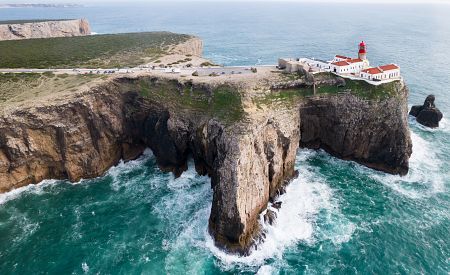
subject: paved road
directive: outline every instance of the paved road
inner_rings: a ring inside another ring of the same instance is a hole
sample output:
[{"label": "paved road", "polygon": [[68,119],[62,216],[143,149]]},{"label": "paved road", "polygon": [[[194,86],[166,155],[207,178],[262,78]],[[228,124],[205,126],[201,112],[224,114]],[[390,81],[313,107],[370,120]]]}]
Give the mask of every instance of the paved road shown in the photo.
[{"label": "paved road", "polygon": [[[191,74],[196,70],[200,76],[204,76],[214,74],[214,75],[237,74],[245,74],[252,73],[251,66],[227,66],[225,67],[192,67],[188,68],[186,67],[180,68],[174,67],[170,68],[148,67],[122,68],[100,69],[87,69],[83,68],[65,69],[0,69],[0,73],[40,73],[51,72],[61,74],[65,73],[68,74],[116,74],[114,73],[124,74],[138,72],[148,72],[157,71],[161,72],[170,73]],[[258,65],[260,66],[255,66],[256,68],[261,67],[275,67],[275,65]]]}]

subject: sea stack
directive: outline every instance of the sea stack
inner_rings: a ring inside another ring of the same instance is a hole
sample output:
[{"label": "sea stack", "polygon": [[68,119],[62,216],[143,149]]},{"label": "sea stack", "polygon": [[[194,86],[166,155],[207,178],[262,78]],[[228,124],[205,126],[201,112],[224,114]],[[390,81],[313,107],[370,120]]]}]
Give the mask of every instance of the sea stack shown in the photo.
[{"label": "sea stack", "polygon": [[428,127],[435,128],[439,127],[439,121],[442,119],[443,115],[440,110],[436,107],[434,103],[435,99],[435,95],[428,95],[423,105],[416,105],[411,108],[409,114],[416,117],[417,122],[423,125]]}]

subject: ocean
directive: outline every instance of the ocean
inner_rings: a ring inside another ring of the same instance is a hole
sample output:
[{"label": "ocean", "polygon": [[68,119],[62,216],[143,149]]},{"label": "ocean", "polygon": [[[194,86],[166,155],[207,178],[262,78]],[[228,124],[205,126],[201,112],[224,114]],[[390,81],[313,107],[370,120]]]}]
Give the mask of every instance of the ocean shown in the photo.
[{"label": "ocean", "polygon": [[75,182],[49,180],[0,195],[0,274],[299,274],[449,274],[450,270],[450,118],[450,5],[396,5],[304,3],[286,2],[180,2],[92,4],[77,8],[34,8],[0,9],[0,20],[48,18],[88,18],[94,31],[99,34],[164,30],[199,35],[204,41],[204,56],[221,65],[275,64],[278,57],[312,57],[329,60],[336,54],[356,56],[358,43],[363,40],[368,44],[368,57],[372,64],[397,63],[410,89],[409,105],[422,104],[428,94],[436,95],[436,104],[444,114],[440,129],[428,129],[409,119],[413,144],[409,174],[403,177],[390,175],[366,168],[353,162],[336,159],[322,151],[299,150],[296,162],[301,177],[292,181],[280,199],[283,203],[275,225],[266,227],[268,239],[248,257],[231,256],[216,248],[206,230],[212,197],[209,178],[196,175],[191,160],[188,170],[179,179],[160,171],[150,150],[138,159],[112,167],[103,177]]}]

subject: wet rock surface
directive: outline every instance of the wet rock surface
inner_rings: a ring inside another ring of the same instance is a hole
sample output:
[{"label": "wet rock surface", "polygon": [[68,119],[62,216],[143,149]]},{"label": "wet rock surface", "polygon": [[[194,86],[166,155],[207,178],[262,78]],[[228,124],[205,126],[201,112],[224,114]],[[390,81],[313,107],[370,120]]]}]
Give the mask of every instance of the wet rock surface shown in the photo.
[{"label": "wet rock surface", "polygon": [[301,137],[300,146],[305,148],[322,149],[334,156],[347,160],[352,160],[374,169],[390,173],[403,175],[407,174],[409,167],[409,158],[412,152],[412,143],[408,126],[407,116],[408,116],[407,104],[408,88],[399,82],[396,87],[398,96],[382,100],[366,100],[350,94],[343,94],[331,97],[312,97],[307,99],[300,108],[301,128]]},{"label": "wet rock surface", "polygon": [[428,127],[435,128],[439,127],[439,122],[443,117],[443,115],[439,109],[435,105],[435,95],[429,95],[425,100],[423,105],[418,105],[412,106],[411,110],[410,110],[409,114],[416,117],[417,122],[423,125]]},{"label": "wet rock surface", "polygon": [[264,214],[264,222],[269,224],[272,225],[273,225],[276,219],[277,215],[275,211],[268,209],[266,212],[265,216]]}]

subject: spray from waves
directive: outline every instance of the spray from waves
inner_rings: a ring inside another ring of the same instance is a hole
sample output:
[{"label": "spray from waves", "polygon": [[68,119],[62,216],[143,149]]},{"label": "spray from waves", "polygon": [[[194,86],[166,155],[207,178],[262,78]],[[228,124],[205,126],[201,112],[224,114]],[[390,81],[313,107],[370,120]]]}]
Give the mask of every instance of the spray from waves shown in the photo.
[{"label": "spray from waves", "polygon": [[110,168],[105,175],[112,178],[112,182],[111,186],[114,191],[119,191],[121,187],[125,187],[133,184],[133,180],[124,180],[123,178],[127,176],[127,174],[136,170],[142,168],[142,165],[154,156],[152,151],[148,147],[140,157],[136,159],[131,161],[125,162],[122,159],[117,165]]},{"label": "spray from waves", "polygon": [[15,189],[12,190],[6,193],[0,194],[0,205],[1,205],[11,200],[13,200],[20,197],[25,194],[34,194],[38,195],[43,193],[44,191],[45,193],[46,188],[56,184],[60,182],[61,181],[55,180],[45,180],[37,184],[32,184]]},{"label": "spray from waves", "polygon": [[439,127],[437,128],[431,128],[423,125],[417,122],[416,118],[412,117],[414,116],[409,116],[409,124],[411,128],[415,128],[419,129],[424,132],[437,133],[450,133],[450,120],[449,120],[444,117],[442,119],[439,123]]},{"label": "spray from waves", "polygon": [[[226,269],[230,269],[237,265],[240,266],[259,266],[264,265],[265,261],[270,258],[281,259],[284,252],[288,249],[301,242],[307,245],[314,245],[315,241],[329,239],[333,244],[338,245],[349,240],[355,230],[355,226],[350,222],[340,213],[338,200],[333,197],[333,191],[321,178],[319,174],[315,173],[313,167],[309,166],[306,162],[309,158],[314,157],[317,153],[310,150],[305,150],[300,152],[297,158],[297,167],[299,170],[300,176],[289,184],[286,189],[286,193],[280,196],[277,200],[282,202],[282,206],[277,213],[277,218],[272,226],[264,223],[263,219],[264,211],[260,216],[260,221],[266,234],[265,240],[247,256],[242,257],[228,254],[216,247],[211,237],[206,232],[206,245],[212,252],[215,256],[221,260],[222,268]],[[327,225],[332,229],[322,229],[318,228],[319,218]],[[268,270],[272,270],[272,267],[267,266],[259,272],[263,274]],[[269,207],[270,210],[278,211],[274,209]]]},{"label": "spray from waves", "polygon": [[439,159],[433,146],[427,141],[414,132],[411,132],[411,136],[413,144],[413,152],[410,159],[410,169],[408,174],[404,176],[391,175],[379,172],[369,172],[369,175],[374,179],[391,188],[401,194],[414,199],[432,196],[433,194],[440,193],[445,191],[445,173],[440,172],[442,163]]}]

